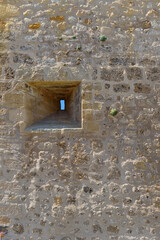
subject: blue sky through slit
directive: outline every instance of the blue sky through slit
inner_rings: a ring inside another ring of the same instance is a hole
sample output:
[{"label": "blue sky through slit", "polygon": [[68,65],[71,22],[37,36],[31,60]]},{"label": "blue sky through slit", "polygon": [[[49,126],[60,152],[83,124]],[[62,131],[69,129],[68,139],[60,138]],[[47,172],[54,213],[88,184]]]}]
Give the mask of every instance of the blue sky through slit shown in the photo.
[{"label": "blue sky through slit", "polygon": [[60,100],[60,110],[65,110],[65,100]]}]

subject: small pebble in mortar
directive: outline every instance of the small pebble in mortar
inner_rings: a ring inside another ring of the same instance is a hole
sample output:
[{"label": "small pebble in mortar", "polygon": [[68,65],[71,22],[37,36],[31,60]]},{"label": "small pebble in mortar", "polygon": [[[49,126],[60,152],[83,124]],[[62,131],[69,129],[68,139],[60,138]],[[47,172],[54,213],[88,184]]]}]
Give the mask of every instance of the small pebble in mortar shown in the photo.
[{"label": "small pebble in mortar", "polygon": [[100,36],[100,41],[105,41],[107,38],[103,35]]},{"label": "small pebble in mortar", "polygon": [[79,46],[78,45],[77,50],[81,50],[81,48],[83,47]]},{"label": "small pebble in mortar", "polygon": [[117,115],[118,112],[117,109],[113,109],[115,108],[111,109],[110,114],[110,115],[114,116]]}]

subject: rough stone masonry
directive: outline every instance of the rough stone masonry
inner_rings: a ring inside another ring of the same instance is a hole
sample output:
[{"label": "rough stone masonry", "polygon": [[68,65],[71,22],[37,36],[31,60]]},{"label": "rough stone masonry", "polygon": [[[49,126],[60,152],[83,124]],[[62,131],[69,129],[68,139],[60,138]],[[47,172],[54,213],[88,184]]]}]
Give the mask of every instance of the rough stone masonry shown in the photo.
[{"label": "rough stone masonry", "polygon": [[[0,231],[9,231],[2,239],[7,240],[160,240],[160,87],[160,0],[11,0],[0,0]],[[42,87],[34,89],[28,82],[43,84],[56,81],[76,81],[81,83],[81,96],[78,101],[81,106],[81,127],[77,128],[41,129],[27,130],[28,125],[43,118],[46,110],[51,106],[46,101],[42,90],[50,92]]]}]

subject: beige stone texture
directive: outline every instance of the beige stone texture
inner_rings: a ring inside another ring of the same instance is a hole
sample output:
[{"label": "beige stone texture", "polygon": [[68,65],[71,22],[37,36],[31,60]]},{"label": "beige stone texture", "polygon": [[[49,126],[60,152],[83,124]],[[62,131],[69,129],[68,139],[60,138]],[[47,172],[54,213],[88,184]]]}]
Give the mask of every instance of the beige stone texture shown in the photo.
[{"label": "beige stone texture", "polygon": [[4,100],[4,105],[8,108],[16,108],[20,107],[24,105],[23,98],[24,100],[24,96],[22,94],[14,93],[7,93],[6,95],[5,93]]},{"label": "beige stone texture", "polygon": [[10,224],[10,218],[6,217],[0,217],[0,224],[2,225],[6,225]]},{"label": "beige stone texture", "polygon": [[93,111],[91,110],[85,110],[83,113],[84,122],[85,121],[92,121],[93,119]]},{"label": "beige stone texture", "polygon": [[39,29],[40,27],[40,23],[33,23],[35,24],[31,24],[27,27],[30,29]]},{"label": "beige stone texture", "polygon": [[17,205],[18,204],[10,204],[0,203],[0,215],[7,216],[13,217],[11,216],[13,215],[17,217],[20,216],[22,217],[22,207]]},{"label": "beige stone texture", "polygon": [[19,109],[12,109],[10,110],[9,111],[9,120],[12,122],[16,121],[17,122],[20,118],[20,113]]},{"label": "beige stone texture", "polygon": [[65,20],[64,16],[56,16],[54,17],[50,17],[50,20],[53,21],[53,20],[56,21],[60,22]]},{"label": "beige stone texture", "polygon": [[94,132],[92,133],[97,132],[99,131],[99,124],[94,121],[87,120],[86,123],[85,125],[84,123],[84,128],[89,132]]},{"label": "beige stone texture", "polygon": [[12,17],[16,17],[20,15],[19,8],[17,6],[10,4],[0,4],[0,19],[3,19]]},{"label": "beige stone texture", "polygon": [[[160,45],[159,41],[160,21],[160,5],[159,0],[117,0],[82,0],[78,1],[72,0],[0,0],[0,231],[8,232],[3,239],[18,240],[160,240],[159,226],[160,220],[160,102]],[[62,100],[65,101],[65,110],[61,110]]]}]

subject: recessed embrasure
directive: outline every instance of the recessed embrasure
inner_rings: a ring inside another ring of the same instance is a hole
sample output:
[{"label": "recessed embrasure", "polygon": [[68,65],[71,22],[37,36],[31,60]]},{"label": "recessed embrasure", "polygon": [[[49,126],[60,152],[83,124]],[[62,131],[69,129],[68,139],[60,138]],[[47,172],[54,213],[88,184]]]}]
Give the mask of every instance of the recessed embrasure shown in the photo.
[{"label": "recessed embrasure", "polygon": [[26,130],[47,129],[51,129],[74,128],[81,128],[81,86],[79,81],[64,81],[42,82],[26,82],[28,86],[28,90],[25,95],[25,119],[24,119],[26,126]]}]

